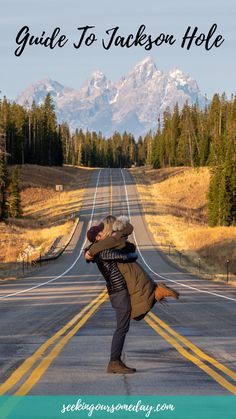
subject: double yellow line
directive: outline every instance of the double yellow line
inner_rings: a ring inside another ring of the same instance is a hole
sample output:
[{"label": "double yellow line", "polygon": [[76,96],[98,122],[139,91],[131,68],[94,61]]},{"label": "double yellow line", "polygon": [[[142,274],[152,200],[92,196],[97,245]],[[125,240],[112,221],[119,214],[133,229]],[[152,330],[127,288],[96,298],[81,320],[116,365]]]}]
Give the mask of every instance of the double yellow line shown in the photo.
[{"label": "double yellow line", "polygon": [[146,322],[160,335],[169,343],[183,356],[190,361],[196,365],[215,380],[223,387],[236,396],[236,386],[226,379],[221,373],[233,380],[235,383],[236,379],[236,373],[231,370],[210,356],[205,353],[193,343],[175,331],[167,324],[154,314],[150,312],[145,318]]},{"label": "double yellow line", "polygon": [[[36,350],[35,353],[25,360],[0,387],[0,395],[4,395],[18,385],[18,389],[13,391],[15,395],[22,396],[28,394],[33,387],[40,379],[67,343],[88,320],[94,313],[106,300],[108,296],[106,289],[87,305],[63,327]],[[236,373],[225,366],[212,357],[203,352],[200,348],[174,330],[166,323],[150,311],[145,318],[146,322],[184,357],[210,376],[223,387],[236,396],[236,386],[232,382],[236,382]],[[112,213],[112,176],[110,171],[110,213]]]},{"label": "double yellow line", "polygon": [[[40,379],[67,343],[87,321],[94,313],[106,300],[108,296],[106,289],[103,292],[99,294],[97,298],[92,301],[87,305],[63,327],[55,334],[39,347],[36,352],[24,361],[0,387],[0,396],[14,388],[20,381],[25,380],[15,392],[14,395],[23,396],[27,394]],[[47,351],[52,347],[52,348],[48,353]]]},{"label": "double yellow line", "polygon": [[[21,396],[27,395],[40,379],[67,343],[87,321],[94,313],[106,300],[108,296],[106,288],[97,298],[92,301],[86,306],[64,326],[50,338],[45,342],[28,358],[18,367],[4,383],[0,385],[0,396],[5,394],[10,391],[13,391],[14,395]],[[110,213],[112,213],[112,176],[110,171]]]},{"label": "double yellow line", "polygon": [[[148,324],[183,356],[190,361],[196,365],[211,377],[222,386],[235,395],[236,395],[236,386],[229,381],[223,376],[219,373],[222,373],[231,379],[235,382],[236,380],[236,373],[232,371],[228,368],[216,360],[205,353],[199,348],[190,341],[175,331],[167,324],[159,318],[154,314],[154,313],[150,312],[146,315],[145,319]],[[112,177],[110,172],[110,178],[111,202],[110,206],[112,210]]]}]

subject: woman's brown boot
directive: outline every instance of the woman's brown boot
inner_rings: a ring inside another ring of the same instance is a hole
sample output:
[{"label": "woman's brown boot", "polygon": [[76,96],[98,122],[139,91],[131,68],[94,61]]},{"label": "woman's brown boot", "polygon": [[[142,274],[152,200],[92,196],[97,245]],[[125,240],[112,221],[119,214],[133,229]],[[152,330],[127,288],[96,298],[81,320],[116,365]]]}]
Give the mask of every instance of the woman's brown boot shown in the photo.
[{"label": "woman's brown boot", "polygon": [[179,293],[173,289],[167,286],[163,283],[157,283],[157,285],[155,291],[155,298],[157,301],[161,301],[163,298],[167,297],[171,297],[177,299],[179,298]]}]

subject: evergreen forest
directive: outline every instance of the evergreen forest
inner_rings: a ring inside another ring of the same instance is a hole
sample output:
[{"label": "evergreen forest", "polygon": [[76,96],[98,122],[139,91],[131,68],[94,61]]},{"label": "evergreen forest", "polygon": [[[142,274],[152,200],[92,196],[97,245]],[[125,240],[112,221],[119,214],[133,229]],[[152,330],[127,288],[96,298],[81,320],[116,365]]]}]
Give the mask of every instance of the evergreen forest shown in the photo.
[{"label": "evergreen forest", "polygon": [[208,195],[209,226],[224,225],[236,225],[236,97],[232,96],[229,101],[224,95],[215,94],[210,104],[203,109],[196,104],[190,106],[187,102],[180,111],[177,104],[173,110],[166,109],[161,120],[157,120],[157,132],[149,132],[137,139],[131,134],[127,132],[121,133],[116,132],[107,139],[100,133],[82,130],[78,128],[75,132],[71,132],[66,122],[58,124],[52,98],[48,93],[42,105],[23,106],[10,102],[4,97],[0,102],[0,221],[10,216],[21,216],[19,173],[17,168],[13,173],[11,180],[8,175],[8,165],[14,165],[35,164],[49,166],[60,166],[66,164],[95,167],[125,167],[151,165],[156,169],[174,166],[189,166],[194,167],[209,166],[211,170],[211,178]]}]

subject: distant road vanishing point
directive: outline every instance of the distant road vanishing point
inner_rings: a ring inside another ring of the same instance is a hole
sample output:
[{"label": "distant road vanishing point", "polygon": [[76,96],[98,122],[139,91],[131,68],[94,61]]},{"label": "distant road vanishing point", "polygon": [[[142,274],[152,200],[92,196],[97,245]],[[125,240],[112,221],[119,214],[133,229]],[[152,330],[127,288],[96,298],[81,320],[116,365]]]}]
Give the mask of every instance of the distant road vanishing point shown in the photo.
[{"label": "distant road vanishing point", "polygon": [[[124,169],[97,169],[92,173],[80,212],[80,221],[70,244],[64,253],[58,260],[42,266],[30,277],[0,284],[0,395],[140,395],[236,395],[236,350],[236,289],[227,285],[204,280],[183,271],[169,262],[156,247],[144,220],[134,180],[129,172]],[[83,257],[83,250],[86,245],[86,232],[89,226],[111,212],[115,215],[129,215],[134,226],[133,240],[137,247],[140,263],[155,280],[171,284],[180,292],[180,300],[171,300],[167,306],[156,304],[152,311],[140,322],[132,321],[125,345],[125,362],[137,369],[137,373],[126,376],[106,373],[112,335],[115,325],[115,318],[105,288],[105,282],[94,263],[87,264]]]}]

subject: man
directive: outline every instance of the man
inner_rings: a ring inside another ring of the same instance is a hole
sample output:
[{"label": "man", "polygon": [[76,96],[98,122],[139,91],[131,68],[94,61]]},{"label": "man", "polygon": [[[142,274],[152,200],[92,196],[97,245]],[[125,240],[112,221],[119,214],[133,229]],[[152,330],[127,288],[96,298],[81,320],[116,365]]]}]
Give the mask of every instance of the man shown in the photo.
[{"label": "man", "polygon": [[[91,261],[96,263],[106,282],[110,302],[116,313],[117,326],[112,339],[110,359],[107,369],[107,373],[113,373],[128,374],[136,372],[135,368],[127,367],[121,359],[125,338],[130,326],[131,308],[130,297],[127,288],[126,282],[123,277],[117,266],[117,262],[121,262],[123,263],[136,261],[137,255],[135,252],[135,246],[131,243],[127,243],[125,247],[121,250],[111,249],[104,250],[98,253],[94,258],[89,255],[89,246],[85,251],[85,257],[88,262]],[[87,233],[87,238],[92,244],[99,241],[103,238],[101,233],[104,229],[104,224],[102,223],[97,226],[91,227]]]}]

